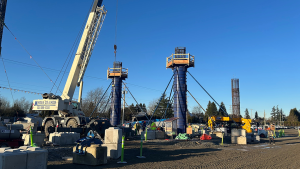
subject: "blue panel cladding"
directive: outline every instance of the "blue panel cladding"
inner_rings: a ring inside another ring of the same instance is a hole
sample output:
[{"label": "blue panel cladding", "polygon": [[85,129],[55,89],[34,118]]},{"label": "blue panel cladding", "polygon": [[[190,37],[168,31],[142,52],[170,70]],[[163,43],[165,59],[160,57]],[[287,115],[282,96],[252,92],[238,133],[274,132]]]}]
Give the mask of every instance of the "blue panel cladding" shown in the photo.
[{"label": "blue panel cladding", "polygon": [[112,84],[113,84],[112,89],[111,109],[110,118],[110,122],[112,126],[116,126],[120,124],[121,108],[121,100],[122,94],[121,96],[122,86],[122,81],[121,77],[115,77],[111,80],[113,81]]},{"label": "blue panel cladding", "polygon": [[173,109],[174,113],[174,117],[178,117],[177,124],[178,132],[181,133],[185,133],[186,131],[186,112],[187,108],[186,101],[186,91],[187,93],[186,77],[187,67],[185,66],[175,66],[173,70],[174,76],[173,88],[174,94],[174,104]]}]

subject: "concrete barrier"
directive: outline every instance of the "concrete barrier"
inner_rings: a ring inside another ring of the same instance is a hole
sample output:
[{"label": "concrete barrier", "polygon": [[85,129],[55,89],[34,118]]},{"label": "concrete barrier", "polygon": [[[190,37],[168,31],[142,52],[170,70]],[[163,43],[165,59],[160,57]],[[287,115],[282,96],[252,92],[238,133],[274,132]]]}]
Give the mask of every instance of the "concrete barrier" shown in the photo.
[{"label": "concrete barrier", "polygon": [[[76,145],[74,148],[73,146],[73,163],[78,164],[91,165],[95,166],[96,165],[106,164],[107,162],[107,147],[104,147],[97,144],[91,144],[91,146],[89,147],[85,147],[82,149],[86,152],[85,153],[84,155],[77,154],[75,153],[76,149]],[[80,145],[79,148],[81,148]]]},{"label": "concrete barrier", "polygon": [[113,144],[121,143],[122,141],[122,130],[120,128],[116,127],[109,127],[109,128],[105,130],[105,134],[104,143],[106,144],[110,144],[115,143]]},{"label": "concrete barrier", "polygon": [[18,149],[3,149],[2,147],[1,151],[2,151],[0,154],[0,169],[26,169],[27,157],[27,153],[22,151]]},{"label": "concrete barrier", "polygon": [[[37,134],[33,134],[33,143],[35,143],[38,147],[39,145],[39,147],[43,145],[45,137],[45,134],[39,133],[35,133]],[[31,143],[30,134],[23,134],[22,139],[24,139],[24,143],[25,147],[27,145],[31,145]]]},{"label": "concrete barrier", "polygon": [[107,147],[107,157],[109,158],[118,159],[120,156],[121,158],[122,144],[120,143],[116,144],[102,144],[102,147]]}]

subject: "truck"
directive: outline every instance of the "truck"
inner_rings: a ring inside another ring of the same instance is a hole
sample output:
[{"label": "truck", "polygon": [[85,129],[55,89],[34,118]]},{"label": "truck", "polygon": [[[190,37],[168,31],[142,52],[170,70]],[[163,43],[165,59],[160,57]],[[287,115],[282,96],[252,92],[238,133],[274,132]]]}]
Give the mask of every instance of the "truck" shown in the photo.
[{"label": "truck", "polygon": [[[50,128],[58,127],[67,128],[84,128],[87,126],[91,126],[91,124],[96,124],[95,120],[91,120],[87,118],[84,113],[81,109],[83,81],[83,78],[99,34],[101,29],[107,12],[102,2],[104,0],[94,0],[93,5],[90,12],[79,43],[70,71],[61,96],[50,93],[46,93],[42,94],[42,99],[37,100],[33,100],[32,110],[39,111],[51,111],[55,113],[50,117],[45,117],[43,120],[42,125],[45,131],[46,138],[49,134]],[[76,87],[79,87],[79,92],[78,101],[74,101],[73,97]]]}]

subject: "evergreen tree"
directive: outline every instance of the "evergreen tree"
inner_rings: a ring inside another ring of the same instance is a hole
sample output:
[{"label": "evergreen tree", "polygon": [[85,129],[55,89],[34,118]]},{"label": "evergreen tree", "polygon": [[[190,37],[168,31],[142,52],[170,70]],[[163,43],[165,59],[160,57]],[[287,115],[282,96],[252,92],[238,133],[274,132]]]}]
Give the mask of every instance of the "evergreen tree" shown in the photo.
[{"label": "evergreen tree", "polygon": [[248,109],[246,107],[245,114],[245,119],[250,119],[250,117]]},{"label": "evergreen tree", "polygon": [[293,109],[291,109],[289,114],[288,118],[287,118],[289,122],[299,122],[299,113],[297,109],[295,108]]},{"label": "evergreen tree", "polygon": [[[219,109],[219,114],[218,114],[219,116],[227,116],[225,112],[228,112],[226,110],[225,104],[222,101]],[[221,108],[223,108],[221,109]],[[222,109],[224,109],[222,110]],[[225,110],[223,111],[223,110]],[[224,111],[225,111],[225,112]]]},{"label": "evergreen tree", "polygon": [[255,119],[258,119],[259,118],[258,113],[256,110],[255,115]]},{"label": "evergreen tree", "polygon": [[213,116],[217,116],[218,115],[218,111],[216,106],[214,102],[210,102],[210,100],[207,106],[205,114],[205,118],[207,118]]},{"label": "evergreen tree", "polygon": [[167,95],[163,95],[162,99],[161,99],[160,104],[158,99],[155,106],[156,108],[158,103],[159,103],[158,107],[153,116],[154,116],[154,118],[160,119],[164,117],[165,115],[165,118],[169,118],[174,116],[174,113],[172,108],[173,106],[171,102],[170,102],[168,97],[165,96]]}]

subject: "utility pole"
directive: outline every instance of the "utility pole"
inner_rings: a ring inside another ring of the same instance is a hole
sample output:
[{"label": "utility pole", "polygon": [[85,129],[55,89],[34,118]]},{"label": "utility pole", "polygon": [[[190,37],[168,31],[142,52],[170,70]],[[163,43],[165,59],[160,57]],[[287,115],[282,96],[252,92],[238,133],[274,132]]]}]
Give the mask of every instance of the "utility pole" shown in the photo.
[{"label": "utility pole", "polygon": [[282,113],[280,109],[280,126],[282,126]]},{"label": "utility pole", "polygon": [[252,108],[251,111],[251,119],[253,119],[252,116],[253,118],[252,113]]},{"label": "utility pole", "polygon": [[123,109],[122,122],[122,126],[124,124],[124,120],[125,108],[125,94],[127,93],[125,85],[127,84],[125,83],[123,83],[123,92],[122,90],[123,96]]},{"label": "utility pole", "polygon": [[264,125],[266,125],[265,113],[265,109],[264,112]]}]

